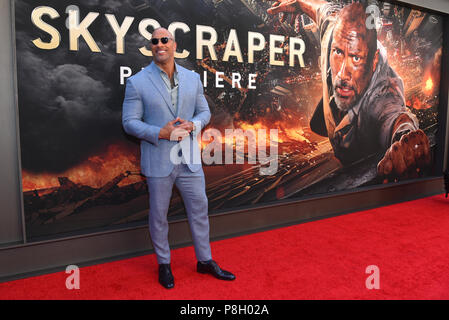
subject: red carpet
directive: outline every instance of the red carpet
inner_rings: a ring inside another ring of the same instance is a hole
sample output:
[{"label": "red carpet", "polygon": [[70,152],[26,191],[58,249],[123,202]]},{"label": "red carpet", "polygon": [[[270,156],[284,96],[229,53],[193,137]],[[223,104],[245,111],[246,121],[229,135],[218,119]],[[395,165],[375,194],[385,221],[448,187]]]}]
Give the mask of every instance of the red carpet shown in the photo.
[{"label": "red carpet", "polygon": [[[19,280],[0,284],[0,299],[245,299],[445,299],[449,299],[449,200],[440,195],[423,199],[264,232],[213,242],[212,247],[214,259],[224,268],[234,272],[238,278],[232,282],[219,281],[210,276],[196,273],[193,247],[172,250],[172,268],[175,278],[175,289],[165,290],[157,283],[157,265],[154,255],[150,255],[87,267],[80,268],[80,290],[67,290],[65,286],[66,274],[62,272]],[[367,290],[365,284],[368,275],[365,271],[368,265],[377,265],[380,270],[380,289]]]}]

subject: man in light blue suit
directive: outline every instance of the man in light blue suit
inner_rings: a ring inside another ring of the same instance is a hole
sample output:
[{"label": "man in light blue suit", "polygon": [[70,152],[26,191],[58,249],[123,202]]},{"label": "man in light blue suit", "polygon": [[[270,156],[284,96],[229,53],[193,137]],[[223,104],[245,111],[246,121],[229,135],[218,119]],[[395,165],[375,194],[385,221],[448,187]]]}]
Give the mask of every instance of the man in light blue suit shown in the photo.
[{"label": "man in light blue suit", "polygon": [[205,191],[205,179],[201,164],[200,151],[196,135],[207,125],[210,119],[210,111],[203,93],[203,87],[198,74],[186,69],[175,63],[174,56],[176,45],[172,34],[164,28],[159,28],[153,31],[151,42],[153,62],[144,69],[127,80],[123,109],[122,121],[125,131],[141,140],[141,169],[147,180],[150,198],[149,225],[150,233],[159,266],[159,282],[166,288],[174,288],[174,280],[170,265],[170,250],[168,240],[168,228],[167,215],[174,183],[180,192],[186,208],[197,260],[197,272],[208,273],[222,280],[235,280],[235,275],[222,269],[212,260],[209,237],[208,202]]}]

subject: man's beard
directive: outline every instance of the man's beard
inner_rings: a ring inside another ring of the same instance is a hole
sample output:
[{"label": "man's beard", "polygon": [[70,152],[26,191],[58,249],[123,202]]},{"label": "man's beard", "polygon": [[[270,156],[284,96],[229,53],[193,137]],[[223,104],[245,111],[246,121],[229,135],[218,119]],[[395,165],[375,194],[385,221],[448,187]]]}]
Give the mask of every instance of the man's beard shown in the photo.
[{"label": "man's beard", "polygon": [[[347,111],[353,107],[354,107],[357,102],[358,102],[360,97],[359,96],[355,88],[347,83],[346,81],[343,81],[337,78],[333,81],[332,87],[333,85],[334,99],[336,104],[339,110],[343,111]],[[348,88],[354,92],[354,95],[350,101],[339,96],[336,90],[337,87],[344,87]]]}]

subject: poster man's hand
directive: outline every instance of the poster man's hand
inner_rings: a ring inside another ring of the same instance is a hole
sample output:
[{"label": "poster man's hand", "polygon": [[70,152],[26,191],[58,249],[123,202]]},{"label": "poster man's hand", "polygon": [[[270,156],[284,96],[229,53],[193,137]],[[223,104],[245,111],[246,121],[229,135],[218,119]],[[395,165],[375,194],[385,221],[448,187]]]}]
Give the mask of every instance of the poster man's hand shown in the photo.
[{"label": "poster man's hand", "polygon": [[378,163],[377,170],[379,176],[384,176],[395,175],[402,178],[412,171],[418,171],[422,168],[428,166],[430,163],[430,146],[429,141],[426,135],[422,130],[418,129],[418,130],[410,132],[402,136],[400,140],[390,146],[382,160]]},{"label": "poster man's hand", "polygon": [[297,2],[297,0],[277,0],[272,5],[267,11],[268,14],[272,15],[276,14],[280,14],[280,21],[283,22],[285,21],[288,13],[292,14],[290,23],[293,25],[295,22],[296,16],[298,15],[299,11],[299,6]]}]

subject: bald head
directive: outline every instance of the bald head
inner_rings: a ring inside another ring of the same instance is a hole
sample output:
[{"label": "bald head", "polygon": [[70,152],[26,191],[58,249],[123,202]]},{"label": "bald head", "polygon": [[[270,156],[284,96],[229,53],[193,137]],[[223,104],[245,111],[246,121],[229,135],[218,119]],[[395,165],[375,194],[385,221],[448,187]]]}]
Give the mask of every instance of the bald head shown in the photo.
[{"label": "bald head", "polygon": [[153,31],[152,38],[154,37],[158,37],[161,35],[159,34],[164,34],[164,36],[167,36],[173,39],[174,39],[174,37],[172,33],[165,28],[161,27],[160,27],[158,28],[157,28]]},{"label": "bald head", "polygon": [[176,43],[173,36],[167,29],[161,27],[154,30],[152,34],[151,43],[151,49],[153,57],[154,62],[159,65],[168,65],[166,64],[173,65],[174,63],[174,54],[176,50]]}]

